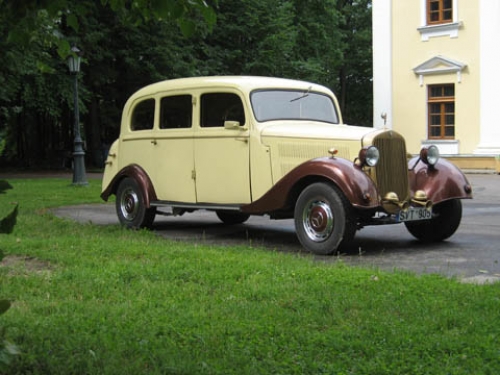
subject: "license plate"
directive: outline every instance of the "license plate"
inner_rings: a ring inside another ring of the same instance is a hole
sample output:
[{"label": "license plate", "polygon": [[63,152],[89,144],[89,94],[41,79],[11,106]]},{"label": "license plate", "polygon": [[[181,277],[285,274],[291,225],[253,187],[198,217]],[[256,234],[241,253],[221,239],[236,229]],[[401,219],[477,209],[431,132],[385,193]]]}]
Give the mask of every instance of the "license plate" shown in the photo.
[{"label": "license plate", "polygon": [[401,211],[397,216],[397,220],[401,222],[411,221],[424,220],[428,220],[432,218],[432,210],[427,209],[424,207],[411,207],[406,211]]}]

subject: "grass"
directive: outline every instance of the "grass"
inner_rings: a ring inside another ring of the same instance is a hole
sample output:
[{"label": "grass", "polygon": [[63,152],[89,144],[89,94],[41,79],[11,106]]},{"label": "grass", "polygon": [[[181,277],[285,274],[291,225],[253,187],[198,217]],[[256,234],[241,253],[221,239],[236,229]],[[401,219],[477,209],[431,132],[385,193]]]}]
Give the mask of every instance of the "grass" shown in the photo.
[{"label": "grass", "polygon": [[436,275],[417,275],[401,272],[388,273],[372,269],[353,268],[341,263],[323,264],[303,257],[252,247],[220,247],[197,243],[170,242],[146,231],[128,231],[116,226],[81,224],[55,217],[50,212],[51,207],[99,201],[99,181],[91,180],[89,187],[73,187],[64,179],[9,180],[14,189],[0,196],[0,212],[8,211],[12,202],[20,202],[20,215],[13,235],[0,235],[0,247],[9,257],[9,264],[0,268],[0,297],[14,300],[13,307],[0,318],[0,325],[8,328],[8,336],[23,352],[8,370],[9,374],[497,374],[500,370],[500,285],[465,285]]}]

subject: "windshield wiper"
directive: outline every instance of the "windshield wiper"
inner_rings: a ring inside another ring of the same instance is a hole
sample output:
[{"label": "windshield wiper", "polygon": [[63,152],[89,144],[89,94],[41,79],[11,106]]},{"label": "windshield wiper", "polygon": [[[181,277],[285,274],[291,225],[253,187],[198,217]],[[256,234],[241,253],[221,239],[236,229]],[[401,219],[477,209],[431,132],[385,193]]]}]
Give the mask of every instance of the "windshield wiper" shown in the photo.
[{"label": "windshield wiper", "polygon": [[302,96],[292,99],[289,101],[292,102],[297,101],[302,99],[308,96],[309,96],[309,92],[311,91],[312,87],[311,85],[307,90],[307,91],[304,92]]}]

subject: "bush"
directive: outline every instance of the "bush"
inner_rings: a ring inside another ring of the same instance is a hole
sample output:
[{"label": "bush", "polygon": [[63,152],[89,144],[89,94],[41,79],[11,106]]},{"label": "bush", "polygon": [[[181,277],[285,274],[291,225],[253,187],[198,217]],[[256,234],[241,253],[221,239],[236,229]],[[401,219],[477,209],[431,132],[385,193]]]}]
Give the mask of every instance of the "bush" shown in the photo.
[{"label": "bush", "polygon": [[[6,339],[6,328],[1,326],[0,327],[0,370],[4,369],[5,367],[9,365],[11,360],[14,356],[19,354],[19,351],[17,347]],[[16,222],[18,211],[18,205],[13,209],[10,213],[0,220],[0,234],[7,234],[11,233]],[[0,301],[0,315],[2,315],[11,307],[11,302],[4,299]],[[7,183],[3,181],[0,181],[0,194],[4,193],[4,191],[12,187]],[[0,260],[1,262],[4,256],[2,251],[0,248]]]},{"label": "bush", "polygon": [[[9,365],[11,360],[14,356],[19,354],[19,350],[15,345],[11,343],[5,338],[6,334],[6,328],[0,326],[0,370],[4,369],[5,367]],[[4,314],[10,307],[11,305],[10,301],[6,300],[0,300],[0,315]],[[0,250],[0,260],[4,257]]]}]

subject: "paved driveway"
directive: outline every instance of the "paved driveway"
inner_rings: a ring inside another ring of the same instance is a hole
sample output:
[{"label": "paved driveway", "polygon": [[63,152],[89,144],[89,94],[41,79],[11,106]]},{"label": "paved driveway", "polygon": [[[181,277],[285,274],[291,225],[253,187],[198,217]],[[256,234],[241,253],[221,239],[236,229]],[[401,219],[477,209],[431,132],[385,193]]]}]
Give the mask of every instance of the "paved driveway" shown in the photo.
[{"label": "paved driveway", "polygon": [[[337,256],[317,256],[304,252],[296,238],[292,220],[273,221],[265,217],[253,217],[244,225],[230,226],[222,225],[213,212],[201,211],[179,217],[167,217],[157,216],[154,229],[158,234],[170,239],[221,245],[240,245],[262,247],[280,251],[296,253],[325,262],[342,261],[349,264],[372,267],[388,270],[399,269],[422,273],[437,273],[449,276],[457,276],[471,281],[480,282],[500,280],[500,176],[492,174],[471,174],[467,176],[474,187],[474,200],[463,201],[464,212],[461,225],[456,234],[447,241],[438,244],[424,245],[414,240],[403,225],[369,227],[357,232],[356,237],[352,244]],[[83,222],[92,222],[100,225],[119,224],[112,204],[65,207],[54,210],[56,215],[70,218]]]}]

